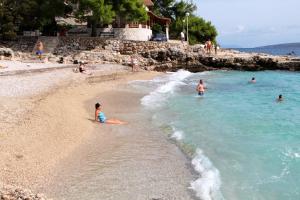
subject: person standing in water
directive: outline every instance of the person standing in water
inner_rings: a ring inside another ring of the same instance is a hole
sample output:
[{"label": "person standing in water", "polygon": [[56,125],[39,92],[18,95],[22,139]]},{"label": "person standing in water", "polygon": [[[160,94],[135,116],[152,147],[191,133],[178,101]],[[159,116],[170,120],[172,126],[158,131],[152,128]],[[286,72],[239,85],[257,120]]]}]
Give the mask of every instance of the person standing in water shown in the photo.
[{"label": "person standing in water", "polygon": [[201,96],[203,96],[205,91],[205,88],[203,80],[202,79],[199,81],[199,85],[198,83],[196,90],[198,91],[198,95]]},{"label": "person standing in water", "polygon": [[111,124],[116,124],[120,125],[123,124],[127,124],[126,122],[116,119],[107,119],[105,115],[101,110],[101,105],[100,103],[96,103],[95,106],[95,121],[102,123]]}]

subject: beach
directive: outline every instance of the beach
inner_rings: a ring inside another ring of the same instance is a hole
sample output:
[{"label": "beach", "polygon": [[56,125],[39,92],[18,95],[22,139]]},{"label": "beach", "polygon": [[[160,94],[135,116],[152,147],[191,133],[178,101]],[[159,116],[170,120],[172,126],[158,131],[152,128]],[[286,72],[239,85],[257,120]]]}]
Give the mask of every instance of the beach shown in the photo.
[{"label": "beach", "polygon": [[[97,75],[82,78],[82,74],[72,74],[71,69],[61,69],[58,73],[57,71],[26,75],[17,75],[8,79],[22,79],[21,85],[25,88],[20,91],[26,91],[26,77],[32,83],[34,88],[44,84],[45,80],[52,81],[51,87],[46,86],[35,92],[28,87],[28,92],[24,94],[7,92],[2,87],[1,98],[1,106],[7,109],[2,114],[0,137],[0,159],[4,162],[0,162],[0,181],[6,185],[15,185],[19,187],[29,189],[35,193],[44,193],[47,197],[57,199],[192,199],[194,194],[188,189],[189,182],[194,179],[188,158],[164,135],[157,128],[149,126],[149,118],[141,113],[140,99],[145,95],[127,88],[128,82],[135,80],[146,80],[151,79],[161,74],[156,72],[147,72],[131,73],[125,70],[115,72],[106,67],[108,70]],[[101,102],[108,118],[119,118],[129,123],[121,126],[94,123],[94,106],[95,102]],[[22,86],[10,84],[8,90]],[[37,81],[34,86],[35,77]]]}]

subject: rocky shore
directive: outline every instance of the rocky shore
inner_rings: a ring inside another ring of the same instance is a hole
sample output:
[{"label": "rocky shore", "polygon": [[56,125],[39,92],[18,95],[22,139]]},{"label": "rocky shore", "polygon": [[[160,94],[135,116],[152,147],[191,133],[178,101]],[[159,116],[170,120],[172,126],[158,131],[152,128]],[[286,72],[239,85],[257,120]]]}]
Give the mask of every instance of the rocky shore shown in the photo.
[{"label": "rocky shore", "polygon": [[[131,56],[133,55],[138,61],[140,67],[146,70],[165,71],[175,71],[179,69],[185,69],[194,72],[199,72],[209,70],[217,70],[222,69],[251,71],[272,70],[279,70],[300,71],[300,58],[289,56],[275,56],[259,53],[242,53],[237,51],[222,49],[216,54],[207,55],[200,45],[193,46],[189,46],[179,43],[144,42],[111,40],[106,40],[99,38],[69,37],[60,37],[57,47],[47,54],[47,59],[51,62],[62,62],[67,64],[72,63],[77,60],[85,61],[91,63],[108,63],[130,65]],[[30,49],[33,46],[31,41],[27,46],[23,42],[29,40],[19,40],[22,45],[1,43],[3,48],[0,49],[0,56],[4,56],[9,57],[10,55],[16,59],[23,60],[32,58],[32,51],[22,51]]]},{"label": "rocky shore", "polygon": [[31,190],[26,190],[11,186],[1,186],[0,189],[0,200],[46,200],[47,198],[42,194],[35,194],[30,191]]}]

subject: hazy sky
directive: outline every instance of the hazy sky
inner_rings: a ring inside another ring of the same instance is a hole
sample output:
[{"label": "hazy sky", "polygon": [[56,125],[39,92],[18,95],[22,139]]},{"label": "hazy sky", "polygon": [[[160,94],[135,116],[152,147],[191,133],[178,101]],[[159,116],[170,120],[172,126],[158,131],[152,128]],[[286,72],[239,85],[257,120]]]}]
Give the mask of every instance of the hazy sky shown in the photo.
[{"label": "hazy sky", "polygon": [[300,42],[300,0],[194,0],[192,1],[198,5],[198,15],[212,22],[217,28],[219,33],[218,40],[219,43],[224,46],[232,46],[251,47],[282,43],[295,42]]}]

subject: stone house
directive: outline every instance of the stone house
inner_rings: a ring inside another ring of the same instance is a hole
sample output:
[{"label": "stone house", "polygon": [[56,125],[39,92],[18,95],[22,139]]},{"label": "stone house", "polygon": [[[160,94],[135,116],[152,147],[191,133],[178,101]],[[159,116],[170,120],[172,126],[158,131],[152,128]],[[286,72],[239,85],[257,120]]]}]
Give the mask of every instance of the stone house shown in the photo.
[{"label": "stone house", "polygon": [[[144,6],[146,10],[149,17],[148,21],[141,23],[128,22],[123,20],[117,16],[115,21],[107,27],[103,28],[98,28],[97,33],[98,37],[112,37],[118,39],[126,40],[141,41],[147,41],[151,39],[152,35],[152,31],[151,29],[153,25],[157,23],[165,27],[165,33],[168,40],[169,38],[169,24],[171,23],[171,19],[159,16],[152,12],[153,4],[152,0],[144,0]],[[68,35],[72,35],[89,36],[91,32],[91,28],[88,27],[87,24],[77,23],[75,22],[71,24],[74,27],[68,31]],[[71,21],[69,20],[64,20],[58,17],[57,22],[61,22],[65,23],[65,21]]]}]

